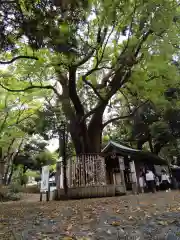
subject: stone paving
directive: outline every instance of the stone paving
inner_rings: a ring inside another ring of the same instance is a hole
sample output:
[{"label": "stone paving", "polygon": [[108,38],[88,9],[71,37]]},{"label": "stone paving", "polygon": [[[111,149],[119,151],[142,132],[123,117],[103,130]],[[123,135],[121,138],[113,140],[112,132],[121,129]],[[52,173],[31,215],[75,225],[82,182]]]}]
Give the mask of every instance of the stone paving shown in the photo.
[{"label": "stone paving", "polygon": [[179,192],[166,193],[162,192],[155,194],[147,194],[136,196],[130,196],[100,199],[91,199],[75,201],[57,202],[41,203],[30,200],[26,202],[2,204],[0,208],[1,219],[0,228],[4,234],[0,239],[19,239],[26,240],[41,239],[68,240],[77,239],[81,240],[85,239],[92,240],[105,240],[134,239],[141,240],[143,239],[176,240],[180,239],[180,205]]}]

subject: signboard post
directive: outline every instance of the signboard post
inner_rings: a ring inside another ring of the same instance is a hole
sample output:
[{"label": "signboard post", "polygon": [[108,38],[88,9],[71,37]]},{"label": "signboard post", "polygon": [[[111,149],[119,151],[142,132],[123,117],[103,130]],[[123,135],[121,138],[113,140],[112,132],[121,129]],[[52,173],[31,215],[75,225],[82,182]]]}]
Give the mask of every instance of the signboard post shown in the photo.
[{"label": "signboard post", "polygon": [[120,170],[124,171],[125,170],[124,159],[123,157],[119,157],[119,164]]},{"label": "signboard post", "polygon": [[122,184],[124,188],[125,193],[126,191],[126,187],[124,175],[125,166],[124,162],[124,158],[122,157],[120,157],[118,158],[119,162],[119,166],[121,178]]},{"label": "signboard post", "polygon": [[137,194],[137,179],[135,165],[134,161],[132,161],[128,164],[130,164],[131,177],[132,181],[132,189],[134,194]]},{"label": "signboard post", "polygon": [[42,197],[45,192],[46,195],[46,201],[49,201],[49,193],[50,193],[49,189],[50,191],[49,186],[49,166],[43,166],[42,169],[41,181],[40,192],[40,201],[42,201]]}]

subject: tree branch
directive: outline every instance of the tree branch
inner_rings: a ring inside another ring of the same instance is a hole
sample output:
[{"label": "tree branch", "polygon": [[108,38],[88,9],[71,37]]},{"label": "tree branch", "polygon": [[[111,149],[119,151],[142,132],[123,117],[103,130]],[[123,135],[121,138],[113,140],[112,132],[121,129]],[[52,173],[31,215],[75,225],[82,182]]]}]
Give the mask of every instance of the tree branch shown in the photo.
[{"label": "tree branch", "polygon": [[133,23],[135,15],[137,8],[137,1],[135,1],[135,3],[132,14],[130,15],[132,16],[131,20],[130,27],[128,35],[128,37],[125,48],[123,49],[126,50],[129,46],[130,38],[132,33]]},{"label": "tree branch", "polygon": [[119,116],[114,118],[112,118],[104,123],[103,126],[103,128],[107,126],[109,124],[115,121],[119,120],[123,120],[129,118],[133,116],[132,112],[131,114],[123,116]]},{"label": "tree branch", "polygon": [[[123,65],[115,71],[114,76],[110,84],[109,85],[111,88],[108,94],[107,95],[107,99],[104,99],[104,101],[100,103],[94,108],[86,114],[83,116],[82,120],[83,122],[86,118],[91,116],[92,115],[101,108],[104,104],[108,103],[109,99],[118,91],[123,84],[127,82],[131,75],[131,70],[134,64],[135,65],[137,63],[136,59],[143,44],[147,39],[149,36],[149,35],[153,33],[152,30],[148,30],[146,34],[143,35],[136,47],[136,49],[132,56],[130,56],[130,62],[126,62],[128,61],[124,59],[124,65],[122,60],[122,63]],[[107,123],[110,124],[108,123],[113,122],[111,121]],[[128,69],[125,68],[128,66]],[[105,126],[107,125],[106,123]],[[124,54],[124,51],[123,52]]]},{"label": "tree branch", "polygon": [[148,100],[144,101],[146,102],[141,103],[138,107],[133,110],[133,112],[128,115],[122,116],[117,117],[113,118],[110,119],[103,124],[103,128],[107,126],[109,124],[115,121],[119,120],[123,120],[134,116],[134,115],[137,111],[137,110],[150,101]]},{"label": "tree branch", "polygon": [[49,89],[54,91],[58,97],[58,98],[62,98],[62,95],[58,93],[59,92],[55,89],[56,88],[50,85],[43,86],[39,85],[35,85],[29,86],[23,89],[11,89],[5,86],[1,83],[0,82],[0,86],[4,89],[10,92],[23,92],[33,89]]},{"label": "tree branch", "polygon": [[[92,85],[94,84],[92,84],[85,78],[89,75],[85,74],[87,75],[82,76],[82,79],[85,84],[92,88],[92,89],[98,98],[102,101],[104,101],[104,99],[103,99],[98,91],[95,86]],[[94,72],[96,69],[93,69]]]},{"label": "tree branch", "polygon": [[88,53],[85,57],[76,64],[75,63],[74,67],[78,67],[82,65],[88,61],[93,55],[95,51],[95,49],[92,50],[92,51]]},{"label": "tree branch", "polygon": [[[101,34],[101,30],[102,30],[100,26],[98,29],[96,43],[96,45],[90,52],[86,54],[86,56],[77,63],[74,65],[73,66],[77,68],[78,67],[84,64],[92,57],[96,50],[97,52],[98,50],[102,45],[104,41],[105,36],[102,36]],[[105,27],[104,32],[105,33],[107,29]]]},{"label": "tree branch", "polygon": [[[108,102],[111,98],[116,92],[120,87],[121,86],[117,85],[119,86],[114,89],[111,89],[109,93],[107,94],[107,98],[100,102],[91,110],[85,114],[81,120],[81,121],[85,121],[84,120],[92,115],[98,111],[106,105],[108,104]],[[116,81],[119,80],[119,75],[117,73],[122,69],[118,69],[115,74],[116,78],[117,78]],[[127,77],[126,74],[123,79]]]},{"label": "tree branch", "polygon": [[77,114],[84,115],[84,108],[81,102],[77,93],[76,84],[76,68],[72,67],[70,67],[69,70],[69,95],[71,100],[73,104]]},{"label": "tree branch", "polygon": [[140,51],[142,46],[147,39],[148,39],[149,35],[153,33],[153,32],[150,28],[142,37],[140,41],[137,45],[137,47],[135,51],[135,57],[137,57]]},{"label": "tree branch", "polygon": [[35,113],[31,113],[33,114],[30,114],[27,116],[21,119],[19,118],[16,123],[17,124],[19,124],[26,120],[35,115]]},{"label": "tree branch", "polygon": [[91,110],[85,114],[81,120],[82,122],[86,120],[85,119],[89,117],[100,110],[102,108],[108,104],[108,99],[105,99],[102,101],[95,107]]},{"label": "tree branch", "polygon": [[128,98],[125,94],[120,88],[119,91],[123,96],[126,101],[128,106],[127,106],[130,114],[131,110],[130,105]]},{"label": "tree branch", "polygon": [[16,1],[14,1],[12,0],[13,1],[8,0],[10,1],[6,0],[8,1],[5,0],[4,1],[0,1],[0,4],[7,4],[16,3]]},{"label": "tree branch", "polygon": [[6,155],[4,155],[3,160],[5,161],[9,154],[11,149],[12,148],[14,143],[16,139],[17,138],[13,138],[12,140],[11,138],[11,141],[6,152]]},{"label": "tree branch", "polygon": [[22,56],[24,55],[15,57],[8,61],[0,61],[0,64],[10,64],[19,59],[27,59],[38,60],[38,58],[34,56]]}]

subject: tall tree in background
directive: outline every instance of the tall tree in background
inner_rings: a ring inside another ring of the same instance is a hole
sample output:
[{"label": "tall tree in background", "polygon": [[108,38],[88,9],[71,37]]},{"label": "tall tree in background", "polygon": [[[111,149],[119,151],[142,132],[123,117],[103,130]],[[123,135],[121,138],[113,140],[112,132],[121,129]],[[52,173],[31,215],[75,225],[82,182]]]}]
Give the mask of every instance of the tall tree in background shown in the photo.
[{"label": "tall tree in background", "polygon": [[[17,92],[34,91],[35,96],[37,88],[51,90],[56,95],[57,101],[61,103],[63,112],[67,120],[68,125],[75,148],[77,154],[81,153],[100,152],[101,146],[102,130],[110,123],[118,119],[123,119],[128,116],[116,116],[104,122],[103,116],[110,103],[118,99],[119,90],[128,87],[133,88],[137,86],[142,88],[144,83],[149,81],[147,90],[143,99],[148,99],[148,88],[163,87],[165,83],[162,74],[172,75],[174,84],[177,80],[176,68],[169,63],[173,55],[178,55],[179,35],[178,36],[179,7],[177,1],[159,0],[155,2],[142,0],[130,1],[122,1],[116,0],[112,2],[107,0],[103,1],[95,0],[85,7],[78,6],[77,10],[82,9],[77,16],[74,8],[72,16],[68,15],[72,10],[70,3],[68,9],[62,10],[62,5],[55,7],[51,4],[43,7],[44,1],[34,1],[31,6],[23,2],[15,6],[13,16],[14,20],[10,19],[10,29],[17,29],[13,38],[10,34],[10,40],[17,39],[13,47],[16,51],[15,59],[12,51],[2,55],[9,63],[19,59],[14,65],[9,78],[0,77],[0,85],[8,91]],[[21,59],[25,53],[31,55],[35,61]],[[7,39],[7,27],[1,30]],[[130,108],[129,116],[134,115],[135,109]],[[65,38],[68,44],[64,45]],[[12,25],[15,19],[16,24]],[[161,92],[162,88],[156,91]],[[19,81],[20,77],[24,81]]]},{"label": "tall tree in background", "polygon": [[6,177],[12,165],[13,160],[15,156],[19,153],[20,148],[21,148],[23,143],[28,136],[28,133],[24,130],[28,127],[33,126],[36,118],[36,112],[40,106],[38,101],[34,102],[30,95],[22,94],[13,94],[8,92],[1,88],[0,91],[0,147],[1,157],[0,164],[1,162],[0,173],[0,181],[2,184],[2,178]]}]

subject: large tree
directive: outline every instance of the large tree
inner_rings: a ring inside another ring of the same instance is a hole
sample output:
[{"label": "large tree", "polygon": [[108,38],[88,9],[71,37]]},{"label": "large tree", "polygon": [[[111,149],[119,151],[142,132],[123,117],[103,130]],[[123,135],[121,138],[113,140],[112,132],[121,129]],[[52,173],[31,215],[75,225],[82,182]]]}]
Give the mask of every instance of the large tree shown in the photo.
[{"label": "large tree", "polygon": [[[3,88],[13,92],[34,91],[34,95],[37,88],[52,90],[56,97],[56,100],[62,104],[62,109],[66,119],[77,154],[82,153],[99,152],[101,148],[102,131],[111,121],[126,117],[120,116],[113,117],[105,122],[103,117],[106,109],[110,107],[111,102],[118,101],[118,92],[132,82],[138,86],[138,80],[143,88],[143,81],[153,80],[151,87],[155,87],[155,83],[163,82],[161,75],[168,71],[172,74],[176,75],[176,70],[168,63],[174,54],[178,55],[179,35],[178,36],[179,7],[177,1],[160,0],[154,1],[146,1],[142,0],[130,1],[122,1],[116,0],[112,2],[108,0],[102,1],[95,0],[84,10],[80,11],[81,14],[76,18],[67,17],[69,10],[66,9],[66,18],[63,14],[61,8],[57,6],[52,8],[39,6],[35,1],[29,9],[26,4],[18,6],[23,13],[22,23],[25,23],[24,28],[20,25],[16,28],[21,30],[26,37],[25,43],[22,43],[22,39],[15,43],[16,53],[15,59],[12,51],[2,55],[10,63],[18,60],[11,69],[14,78],[0,78],[0,83]],[[39,31],[33,31],[26,23],[26,19],[31,20],[31,17],[36,23],[36,30],[39,26]],[[26,52],[32,55],[33,51],[35,55],[34,60],[21,59]],[[63,38],[71,47],[64,51]],[[130,115],[134,114],[134,109],[130,109]],[[41,29],[42,19],[44,20],[42,32]],[[22,74],[17,76],[17,71]],[[18,81],[23,78],[25,81]],[[44,24],[47,26],[46,32]],[[17,18],[14,12],[15,19]]]}]

